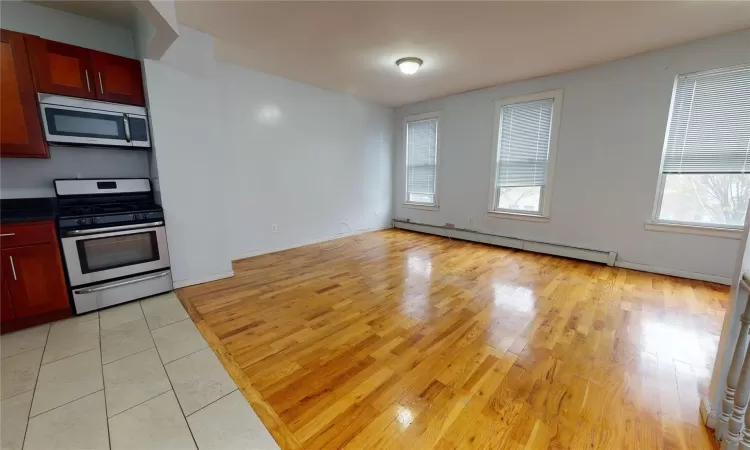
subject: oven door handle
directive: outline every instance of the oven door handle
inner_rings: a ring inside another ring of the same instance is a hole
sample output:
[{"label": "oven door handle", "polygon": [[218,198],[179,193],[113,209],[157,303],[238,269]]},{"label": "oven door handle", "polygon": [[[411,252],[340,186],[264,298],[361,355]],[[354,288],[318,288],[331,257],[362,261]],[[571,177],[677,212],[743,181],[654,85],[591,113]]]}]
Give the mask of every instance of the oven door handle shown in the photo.
[{"label": "oven door handle", "polygon": [[153,274],[149,274],[142,277],[134,278],[98,286],[94,287],[80,289],[74,290],[74,294],[88,294],[136,283],[146,281],[163,277],[169,274],[171,270],[166,270]]},{"label": "oven door handle", "polygon": [[141,224],[127,225],[118,226],[102,228],[89,229],[79,230],[70,230],[65,234],[74,235],[82,235],[95,234],[105,232],[115,231],[130,230],[160,226],[165,223],[162,221],[157,221],[155,222],[145,223]]}]

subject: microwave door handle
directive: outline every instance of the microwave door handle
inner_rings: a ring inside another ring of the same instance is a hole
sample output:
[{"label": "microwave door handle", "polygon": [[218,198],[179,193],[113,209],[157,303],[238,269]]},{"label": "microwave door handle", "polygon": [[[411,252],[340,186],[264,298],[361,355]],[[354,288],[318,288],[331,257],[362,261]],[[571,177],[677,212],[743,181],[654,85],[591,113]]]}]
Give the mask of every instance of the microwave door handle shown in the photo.
[{"label": "microwave door handle", "polygon": [[130,131],[129,118],[128,114],[124,113],[123,116],[124,123],[125,137],[126,142],[131,143],[131,135]]}]

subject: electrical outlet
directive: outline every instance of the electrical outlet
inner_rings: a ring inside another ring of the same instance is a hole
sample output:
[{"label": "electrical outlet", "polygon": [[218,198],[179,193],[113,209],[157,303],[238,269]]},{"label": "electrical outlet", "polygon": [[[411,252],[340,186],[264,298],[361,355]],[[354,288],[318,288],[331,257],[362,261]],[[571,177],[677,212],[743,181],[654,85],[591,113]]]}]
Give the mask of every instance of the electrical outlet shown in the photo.
[{"label": "electrical outlet", "polygon": [[379,212],[377,211],[374,212],[375,217],[379,217]]},{"label": "electrical outlet", "polygon": [[278,231],[278,225],[276,224],[272,224],[271,227],[273,233],[279,232]]},{"label": "electrical outlet", "polygon": [[469,224],[473,224],[473,217],[471,216],[468,217],[468,222]]}]

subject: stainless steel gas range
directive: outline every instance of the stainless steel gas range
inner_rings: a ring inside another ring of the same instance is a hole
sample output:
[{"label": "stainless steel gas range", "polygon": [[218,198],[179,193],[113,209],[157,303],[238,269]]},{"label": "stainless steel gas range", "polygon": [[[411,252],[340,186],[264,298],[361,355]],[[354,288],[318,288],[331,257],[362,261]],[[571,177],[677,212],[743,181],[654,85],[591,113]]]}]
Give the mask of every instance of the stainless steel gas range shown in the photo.
[{"label": "stainless steel gas range", "polygon": [[79,314],[172,290],[172,282],[163,211],[155,202],[149,179],[64,179],[54,181],[58,200],[58,227],[62,250],[76,312]]}]

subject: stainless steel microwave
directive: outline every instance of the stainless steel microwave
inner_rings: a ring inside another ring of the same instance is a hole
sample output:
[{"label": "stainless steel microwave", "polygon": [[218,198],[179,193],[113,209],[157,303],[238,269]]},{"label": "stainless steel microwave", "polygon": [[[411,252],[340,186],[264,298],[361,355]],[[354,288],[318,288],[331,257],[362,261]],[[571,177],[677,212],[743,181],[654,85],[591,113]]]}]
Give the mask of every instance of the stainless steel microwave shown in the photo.
[{"label": "stainless steel microwave", "polygon": [[82,99],[50,94],[38,94],[40,110],[46,140],[50,143],[96,146],[151,148],[147,110],[143,107]]}]

